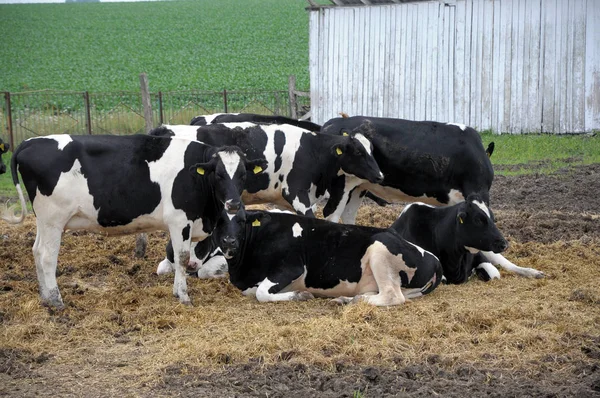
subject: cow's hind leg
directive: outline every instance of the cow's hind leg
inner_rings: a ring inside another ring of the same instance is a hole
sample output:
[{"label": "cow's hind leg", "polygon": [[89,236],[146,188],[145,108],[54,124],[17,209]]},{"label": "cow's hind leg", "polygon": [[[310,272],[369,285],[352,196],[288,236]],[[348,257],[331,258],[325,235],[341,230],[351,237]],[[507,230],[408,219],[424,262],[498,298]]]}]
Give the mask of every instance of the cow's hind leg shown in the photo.
[{"label": "cow's hind leg", "polygon": [[394,255],[389,252],[381,242],[374,242],[367,250],[362,260],[363,269],[370,267],[378,287],[379,293],[375,295],[365,295],[357,296],[357,298],[376,306],[387,306],[403,304],[406,300],[401,290],[401,283],[400,276],[393,261],[399,261]]},{"label": "cow's hind leg", "polygon": [[37,233],[35,242],[33,248],[33,252],[38,280],[41,299],[43,305],[54,307],[58,309],[64,308],[64,304],[58,287],[56,277],[57,261],[60,248],[61,238],[63,228],[49,225],[43,223],[37,220]]}]

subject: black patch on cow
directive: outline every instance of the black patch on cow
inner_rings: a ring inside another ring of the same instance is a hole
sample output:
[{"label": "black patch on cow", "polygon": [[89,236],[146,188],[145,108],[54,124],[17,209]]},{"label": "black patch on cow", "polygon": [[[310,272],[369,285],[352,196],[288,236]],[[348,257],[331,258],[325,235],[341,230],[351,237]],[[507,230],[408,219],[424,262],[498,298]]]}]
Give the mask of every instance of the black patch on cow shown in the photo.
[{"label": "black patch on cow", "polygon": [[190,233],[191,227],[192,226],[188,225],[183,229],[182,234],[183,240],[184,242],[189,240],[190,236]]},{"label": "black patch on cow", "polygon": [[285,134],[280,130],[276,130],[274,137],[274,146],[276,157],[274,164],[274,172],[278,172],[281,167],[282,163],[282,159],[281,155],[286,141],[285,138]]},{"label": "black patch on cow", "polygon": [[278,178],[280,182],[283,182],[284,178],[284,175],[280,174]]},{"label": "black patch on cow", "polygon": [[274,186],[275,189],[277,189],[279,185],[279,182],[276,182]]},{"label": "black patch on cow", "polygon": [[171,137],[175,135],[173,131],[164,126],[160,126],[151,130],[148,134],[148,135],[162,137]]},{"label": "black patch on cow", "polygon": [[191,119],[190,125],[194,125],[199,126],[207,125],[206,120],[207,119],[203,116],[197,116]]},{"label": "black patch on cow", "polygon": [[[341,175],[334,178],[329,188],[330,197],[323,209],[323,215],[325,218],[332,214],[336,209],[338,204],[341,200],[344,192],[346,175]],[[349,198],[353,191],[351,191],[348,196],[348,200]]]},{"label": "black patch on cow", "polygon": [[[320,131],[321,127],[320,125],[304,120],[299,120],[277,115],[265,115],[246,113],[242,113],[238,114],[221,114],[215,117],[211,122],[211,124],[222,123],[231,123],[248,122],[268,124],[282,124],[293,125],[314,132]],[[205,117],[200,116],[192,119],[191,123],[189,124],[198,126],[207,124]]]}]

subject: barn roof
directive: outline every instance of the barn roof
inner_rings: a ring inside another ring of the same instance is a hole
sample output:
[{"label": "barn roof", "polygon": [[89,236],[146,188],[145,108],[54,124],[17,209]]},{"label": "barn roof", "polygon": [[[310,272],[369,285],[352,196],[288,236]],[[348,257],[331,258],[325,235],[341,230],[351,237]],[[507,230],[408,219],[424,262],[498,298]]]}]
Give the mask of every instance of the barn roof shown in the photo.
[{"label": "barn roof", "polygon": [[358,6],[379,5],[396,4],[414,2],[429,1],[431,0],[329,0],[331,4],[318,4],[313,0],[307,0],[310,5],[310,8],[335,7],[338,6]]}]

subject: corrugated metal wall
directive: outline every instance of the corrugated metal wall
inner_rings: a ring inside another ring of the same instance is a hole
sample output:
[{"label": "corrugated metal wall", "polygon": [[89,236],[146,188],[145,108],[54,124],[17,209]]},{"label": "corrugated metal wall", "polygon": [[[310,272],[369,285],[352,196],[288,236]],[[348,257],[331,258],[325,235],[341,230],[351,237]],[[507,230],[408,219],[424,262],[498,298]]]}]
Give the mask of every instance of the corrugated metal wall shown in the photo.
[{"label": "corrugated metal wall", "polygon": [[313,120],[321,124],[342,112],[349,114],[464,123],[478,129],[512,133],[533,132],[572,133],[600,129],[600,0],[455,0],[444,3],[436,1],[380,6],[322,8],[310,11],[310,77]]}]

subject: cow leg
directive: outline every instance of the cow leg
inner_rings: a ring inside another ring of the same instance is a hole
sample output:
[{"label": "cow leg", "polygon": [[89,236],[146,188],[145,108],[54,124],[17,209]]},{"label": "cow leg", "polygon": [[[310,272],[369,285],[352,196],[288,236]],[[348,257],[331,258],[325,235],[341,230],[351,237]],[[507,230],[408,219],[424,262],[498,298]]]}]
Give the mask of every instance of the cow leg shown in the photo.
[{"label": "cow leg", "polygon": [[495,253],[491,252],[480,252],[487,258],[491,264],[496,264],[500,266],[506,270],[517,274],[524,277],[537,279],[545,277],[545,274],[542,272],[532,268],[528,268],[520,267],[511,262],[504,257],[500,254]]},{"label": "cow leg", "polygon": [[58,287],[56,277],[57,261],[60,247],[62,232],[63,228],[49,225],[42,223],[37,219],[37,233],[35,242],[33,248],[33,252],[38,280],[41,299],[43,305],[54,307],[58,309],[64,308],[64,304]]},{"label": "cow leg", "polygon": [[370,267],[374,278],[377,284],[379,293],[375,295],[365,295],[357,296],[357,298],[376,306],[387,306],[403,304],[406,300],[401,290],[401,282],[398,268],[394,261],[399,261],[396,256],[392,255],[381,243],[377,242],[368,248],[366,253],[361,262],[364,270]]},{"label": "cow leg", "polygon": [[[332,222],[339,222],[340,218],[343,218],[344,223],[349,224],[354,224],[358,208],[362,202],[362,198],[360,195],[361,191],[355,188],[361,181],[355,178],[350,178],[346,178],[341,198],[330,215],[325,218]],[[350,221],[348,221],[343,216],[346,212],[347,206],[352,206],[348,211],[348,217]],[[356,198],[352,198],[352,194],[359,196]]]},{"label": "cow leg", "polygon": [[489,262],[485,256],[480,252],[475,255],[473,260],[474,264],[478,264],[474,269],[479,278],[485,281],[489,281],[493,279],[500,279],[500,274],[497,268]]},{"label": "cow leg", "polygon": [[191,305],[191,301],[188,295],[186,277],[186,266],[189,262],[191,241],[191,224],[189,224],[184,228],[174,228],[170,231],[171,239],[173,247],[174,259],[173,267],[175,271],[173,290],[173,295],[178,298],[181,303],[187,305]]},{"label": "cow leg", "polygon": [[311,203],[308,192],[309,191],[303,190],[297,192],[296,196],[289,195],[283,194],[284,198],[292,207],[297,214],[303,215],[314,218],[315,216],[312,208]]},{"label": "cow leg", "polygon": [[299,272],[290,272],[288,268],[287,272],[265,278],[262,282],[260,282],[256,290],[256,297],[259,302],[293,301],[303,301],[315,298],[309,291],[292,291],[281,293],[280,292],[299,278],[303,276],[303,270]]},{"label": "cow leg", "polygon": [[365,191],[360,189],[357,187],[350,193],[350,197],[343,212],[341,217],[343,222],[346,224],[355,224],[357,213],[359,208],[362,203]]}]

